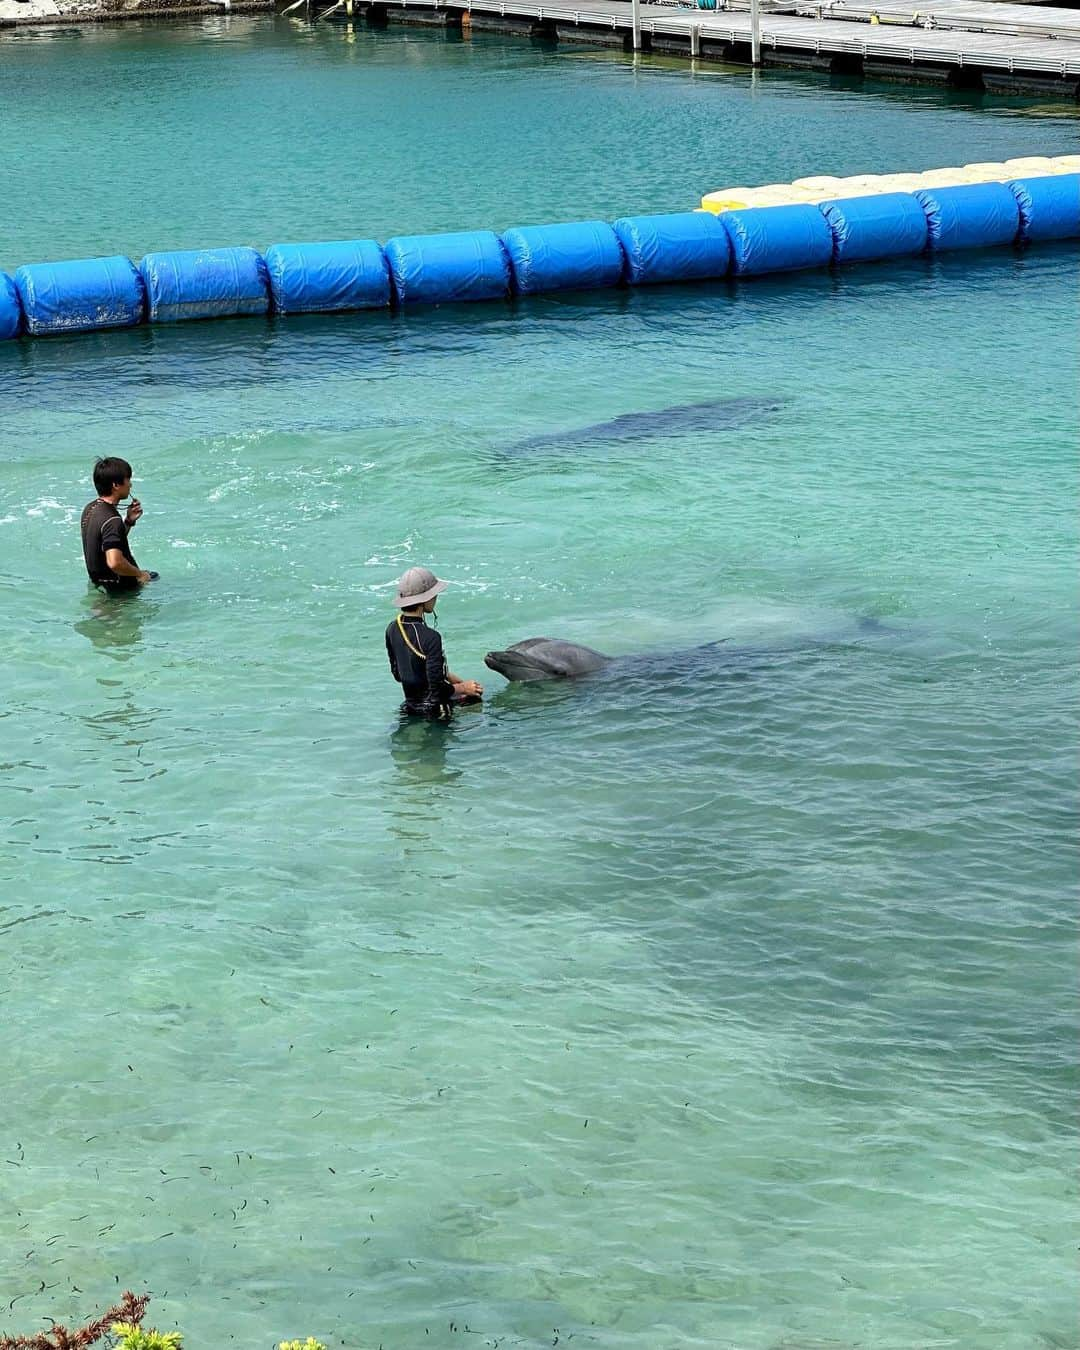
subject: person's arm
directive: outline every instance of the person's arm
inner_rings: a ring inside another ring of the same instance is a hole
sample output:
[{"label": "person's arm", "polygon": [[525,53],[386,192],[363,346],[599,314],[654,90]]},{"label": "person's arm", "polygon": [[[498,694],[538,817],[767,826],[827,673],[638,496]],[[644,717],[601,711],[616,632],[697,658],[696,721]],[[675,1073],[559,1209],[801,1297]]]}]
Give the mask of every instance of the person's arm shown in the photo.
[{"label": "person's arm", "polygon": [[427,702],[434,706],[441,706],[447,703],[450,691],[447,673],[447,665],[440,634],[433,629],[424,629],[424,640],[425,668],[427,679]]},{"label": "person's arm", "polygon": [[119,576],[132,577],[138,579],[142,584],[151,581],[151,576],[149,572],[138,568],[127,560],[119,548],[108,548],[105,552],[105,560],[110,569]]},{"label": "person's arm", "polygon": [[481,696],[483,692],[483,686],[476,681],[468,680],[447,671],[445,678],[453,687],[455,694],[477,697]]},{"label": "person's arm", "polygon": [[387,631],[385,642],[390,667],[394,680],[401,684],[401,679],[394,653],[389,631]]},{"label": "person's arm", "polygon": [[483,692],[483,686],[478,682],[471,680],[467,680],[447,670],[445,678],[453,687],[455,694],[476,697],[480,697]]},{"label": "person's arm", "polygon": [[471,680],[464,680],[450,674],[448,678],[454,689],[455,694],[476,697],[482,696],[483,686],[478,682]]},{"label": "person's arm", "polygon": [[135,525],[143,513],[143,509],[139,500],[135,498],[132,498],[125,517],[125,523],[126,527],[129,532]]},{"label": "person's arm", "polygon": [[102,546],[107,566],[117,575],[136,579],[141,583],[147,583],[151,578],[150,573],[139,568],[134,562],[127,559],[120,545],[126,541],[126,528],[119,517],[112,517],[103,524],[101,532]]}]

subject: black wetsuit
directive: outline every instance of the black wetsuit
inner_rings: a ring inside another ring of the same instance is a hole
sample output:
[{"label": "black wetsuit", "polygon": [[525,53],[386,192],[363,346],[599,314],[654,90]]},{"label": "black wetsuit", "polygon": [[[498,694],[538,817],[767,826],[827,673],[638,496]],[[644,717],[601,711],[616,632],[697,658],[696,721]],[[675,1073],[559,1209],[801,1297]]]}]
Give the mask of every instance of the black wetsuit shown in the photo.
[{"label": "black wetsuit", "polygon": [[109,549],[119,549],[126,560],[133,566],[137,566],[128,545],[128,528],[116,506],[99,498],[87,505],[82,513],[81,529],[85,563],[90,580],[95,585],[107,591],[115,591],[137,589],[139,585],[138,578],[116,574],[107,564],[106,554]]},{"label": "black wetsuit", "polygon": [[440,633],[427,626],[422,615],[416,616],[401,616],[389,624],[386,631],[386,646],[391,670],[395,680],[402,684],[405,700],[402,710],[407,713],[433,717],[446,716],[456,700],[454,689],[447,678],[447,665]]}]

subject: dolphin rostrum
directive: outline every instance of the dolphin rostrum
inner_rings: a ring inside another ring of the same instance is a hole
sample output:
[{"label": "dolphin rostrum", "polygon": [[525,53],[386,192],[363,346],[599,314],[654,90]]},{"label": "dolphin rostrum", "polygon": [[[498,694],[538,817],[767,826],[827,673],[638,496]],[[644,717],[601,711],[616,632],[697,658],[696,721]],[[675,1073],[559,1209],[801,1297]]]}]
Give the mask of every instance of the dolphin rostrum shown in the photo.
[{"label": "dolphin rostrum", "polygon": [[658,410],[623,414],[611,420],[582,427],[533,436],[512,444],[507,452],[515,453],[572,448],[605,442],[627,443],[659,436],[687,435],[734,428],[778,410],[782,400],[757,397],[735,397],[677,406]]}]

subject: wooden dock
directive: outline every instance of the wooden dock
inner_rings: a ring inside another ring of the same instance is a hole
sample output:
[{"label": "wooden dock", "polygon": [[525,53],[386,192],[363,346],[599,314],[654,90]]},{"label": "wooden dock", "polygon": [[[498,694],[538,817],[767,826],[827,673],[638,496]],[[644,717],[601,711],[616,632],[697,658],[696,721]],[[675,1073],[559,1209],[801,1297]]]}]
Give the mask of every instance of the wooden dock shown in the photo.
[{"label": "wooden dock", "polygon": [[[860,22],[877,22],[881,24],[1002,34],[1041,38],[1080,40],[1080,10],[1029,4],[1008,3],[1004,0],[926,0],[925,4],[910,0],[885,0],[879,5],[870,0],[797,0],[793,11],[801,16]],[[739,7],[748,7],[748,0],[738,0]]]},{"label": "wooden dock", "polygon": [[[1000,3],[989,0],[926,0],[925,9],[915,0],[904,6],[903,0],[789,0],[763,0],[760,18],[761,64],[807,67],[837,74],[936,81],[977,88],[1052,91],[1070,99],[1080,98],[1080,11]],[[356,0],[356,7],[375,21],[466,23],[473,29],[520,32],[572,41],[595,41],[632,47],[634,26],[629,0],[584,0],[580,3],[549,3],[545,0]],[[748,0],[729,0],[730,9],[698,9],[670,3],[639,4],[642,49],[749,65],[753,27]]]}]

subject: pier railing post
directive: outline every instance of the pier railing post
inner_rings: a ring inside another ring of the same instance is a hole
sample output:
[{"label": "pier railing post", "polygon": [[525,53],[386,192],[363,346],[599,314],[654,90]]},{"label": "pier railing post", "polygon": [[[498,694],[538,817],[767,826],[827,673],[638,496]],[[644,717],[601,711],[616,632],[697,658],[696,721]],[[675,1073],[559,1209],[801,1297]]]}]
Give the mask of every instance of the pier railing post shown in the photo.
[{"label": "pier railing post", "polygon": [[758,0],[750,0],[751,30],[751,56],[752,64],[755,68],[761,65],[760,5]]}]

